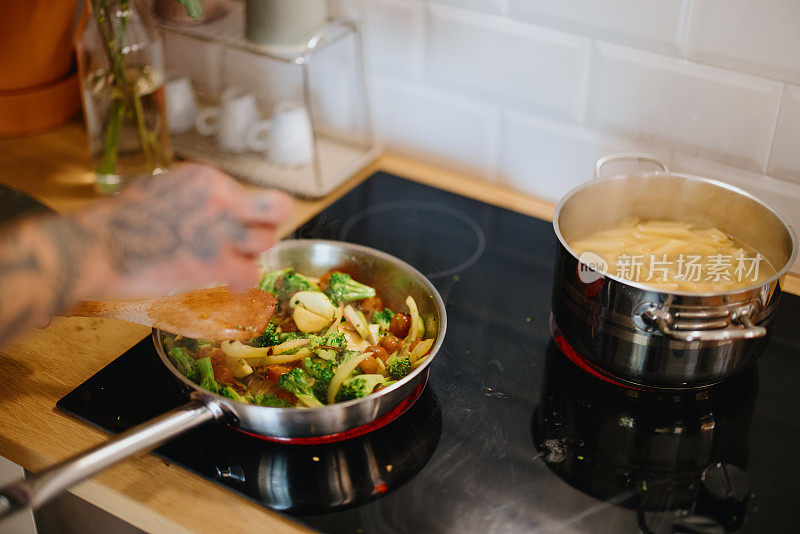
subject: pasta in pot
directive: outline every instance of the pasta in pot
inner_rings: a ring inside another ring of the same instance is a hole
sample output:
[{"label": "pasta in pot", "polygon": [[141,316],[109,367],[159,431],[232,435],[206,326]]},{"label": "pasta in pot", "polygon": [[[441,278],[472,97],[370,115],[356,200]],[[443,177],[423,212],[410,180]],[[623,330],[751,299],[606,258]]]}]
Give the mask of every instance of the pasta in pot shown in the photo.
[{"label": "pasta in pot", "polygon": [[643,283],[656,289],[690,292],[722,292],[753,285],[770,278],[777,272],[760,253],[717,228],[699,228],[690,223],[660,220],[627,219],[614,226],[571,241],[570,246],[582,260],[600,257],[605,263],[593,261],[593,265],[600,263],[602,270],[628,280]]}]

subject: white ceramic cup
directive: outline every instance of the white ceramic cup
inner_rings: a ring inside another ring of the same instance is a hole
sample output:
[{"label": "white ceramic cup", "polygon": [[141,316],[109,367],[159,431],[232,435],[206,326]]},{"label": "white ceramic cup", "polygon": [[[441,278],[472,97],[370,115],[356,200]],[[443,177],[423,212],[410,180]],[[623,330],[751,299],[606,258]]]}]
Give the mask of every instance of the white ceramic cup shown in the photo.
[{"label": "white ceramic cup", "polygon": [[165,85],[165,92],[167,119],[168,129],[171,134],[183,134],[193,129],[195,124],[195,120],[197,113],[197,103],[196,98],[191,81],[188,77],[184,76],[168,80]]},{"label": "white ceramic cup", "polygon": [[248,135],[251,127],[259,121],[260,116],[255,96],[238,87],[230,87],[223,92],[221,105],[203,109],[196,115],[195,126],[200,135],[209,136],[215,135],[220,146],[225,152],[240,153],[248,149]]},{"label": "white ceramic cup", "polygon": [[250,128],[248,136],[248,146],[253,150],[264,152],[269,161],[277,165],[286,166],[302,166],[312,162],[314,148],[312,127],[310,117],[306,108],[300,104],[293,101],[285,101],[276,105],[271,119],[257,122]]}]

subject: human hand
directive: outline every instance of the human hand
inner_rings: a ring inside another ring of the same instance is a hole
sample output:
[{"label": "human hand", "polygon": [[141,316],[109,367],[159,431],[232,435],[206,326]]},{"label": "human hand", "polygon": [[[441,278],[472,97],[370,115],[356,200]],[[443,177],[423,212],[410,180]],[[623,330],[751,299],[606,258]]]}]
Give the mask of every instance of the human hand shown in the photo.
[{"label": "human hand", "polygon": [[275,227],[289,216],[291,208],[291,197],[276,191],[249,192],[221,171],[205,165],[187,163],[178,165],[168,173],[136,181],[125,187],[119,195],[102,201],[75,216],[80,226],[94,236],[94,246],[88,251],[95,261],[90,267],[95,285],[87,287],[82,298],[96,298],[106,296],[149,296],[216,283],[228,283],[234,290],[252,287],[257,281],[259,271],[254,258],[276,242]]}]

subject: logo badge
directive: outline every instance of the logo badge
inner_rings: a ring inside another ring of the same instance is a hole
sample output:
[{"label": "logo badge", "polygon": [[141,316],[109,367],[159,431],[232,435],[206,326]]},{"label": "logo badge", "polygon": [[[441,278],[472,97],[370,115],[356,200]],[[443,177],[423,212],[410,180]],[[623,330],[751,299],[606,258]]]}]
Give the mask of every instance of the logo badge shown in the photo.
[{"label": "logo badge", "polygon": [[608,271],[608,264],[603,258],[596,254],[591,252],[584,252],[579,256],[578,273],[579,280],[585,284],[590,284],[604,278],[604,276]]}]

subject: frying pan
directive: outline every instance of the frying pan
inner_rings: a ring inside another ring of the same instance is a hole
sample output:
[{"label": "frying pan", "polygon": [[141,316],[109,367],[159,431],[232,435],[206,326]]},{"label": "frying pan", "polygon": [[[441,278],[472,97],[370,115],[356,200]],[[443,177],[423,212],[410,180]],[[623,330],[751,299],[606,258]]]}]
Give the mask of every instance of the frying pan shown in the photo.
[{"label": "frying pan", "polygon": [[105,443],[29,477],[0,488],[0,519],[26,507],[35,508],[75,484],[136,453],[148,451],[188,430],[209,422],[225,423],[245,432],[269,439],[294,443],[335,441],[378,428],[400,414],[414,402],[426,383],[429,366],[442,344],[446,327],[446,315],[443,301],[433,285],[412,266],[388,254],[363,246],[335,241],[313,240],[287,240],[279,243],[262,256],[262,263],[267,270],[290,267],[308,276],[319,276],[334,268],[355,272],[361,281],[378,286],[383,301],[388,307],[400,308],[408,294],[416,301],[427,332],[436,332],[436,338],[431,353],[421,365],[404,378],[391,386],[366,397],[323,407],[306,409],[264,407],[237,402],[205,390],[178,372],[167,357],[165,347],[170,335],[154,330],[153,338],[158,355],[164,364],[188,392],[189,401],[185,404],[115,436]]}]

